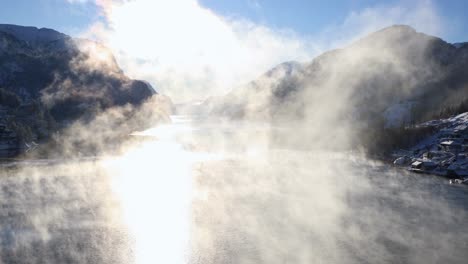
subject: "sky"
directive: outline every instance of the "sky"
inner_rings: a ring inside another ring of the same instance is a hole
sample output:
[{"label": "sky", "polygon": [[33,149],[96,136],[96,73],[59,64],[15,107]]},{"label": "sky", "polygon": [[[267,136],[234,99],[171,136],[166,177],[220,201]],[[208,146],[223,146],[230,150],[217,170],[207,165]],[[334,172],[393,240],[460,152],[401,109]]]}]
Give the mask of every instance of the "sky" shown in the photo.
[{"label": "sky", "polygon": [[465,13],[468,8],[468,0],[418,0],[410,1],[340,0],[317,1],[307,0],[243,0],[231,1],[209,0],[10,0],[0,0],[0,23],[26,25],[52,28],[75,37],[90,38],[101,42],[111,48],[124,71],[133,78],[148,80],[156,89],[180,101],[197,98],[203,99],[211,95],[220,95],[239,85],[255,78],[277,64],[285,61],[294,60],[305,62],[327,50],[344,46],[364,35],[393,24],[407,24],[419,31],[440,37],[449,42],[468,41],[468,17]]},{"label": "sky", "polygon": [[[292,29],[301,34],[311,35],[319,33],[324,27],[328,27],[342,23],[350,13],[379,6],[390,6],[405,3],[401,1],[355,0],[332,0],[324,1],[302,0],[290,0],[286,2],[282,0],[240,0],[236,1],[200,0],[201,5],[223,16],[245,18],[271,27]],[[52,28],[71,35],[76,35],[89,26],[99,17],[99,9],[93,1],[76,0],[0,0],[0,23],[26,25]],[[449,42],[455,42],[468,41],[468,17],[465,12],[468,8],[468,1],[462,0],[440,0],[433,2],[441,16],[445,18],[448,24],[447,32],[443,33],[441,37]]]}]

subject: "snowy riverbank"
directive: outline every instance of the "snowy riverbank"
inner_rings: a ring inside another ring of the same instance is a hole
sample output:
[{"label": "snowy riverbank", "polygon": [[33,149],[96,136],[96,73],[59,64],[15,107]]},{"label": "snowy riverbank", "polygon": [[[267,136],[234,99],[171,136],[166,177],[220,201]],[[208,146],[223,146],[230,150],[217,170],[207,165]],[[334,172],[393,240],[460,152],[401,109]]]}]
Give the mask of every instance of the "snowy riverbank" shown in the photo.
[{"label": "snowy riverbank", "polygon": [[424,139],[418,144],[410,149],[405,151],[399,151],[395,154],[398,158],[394,161],[394,165],[407,166],[409,170],[415,172],[428,173],[463,180],[456,182],[461,182],[468,177],[468,112],[448,118],[428,121],[417,126],[422,127],[427,127],[432,128],[437,132],[432,135]]}]

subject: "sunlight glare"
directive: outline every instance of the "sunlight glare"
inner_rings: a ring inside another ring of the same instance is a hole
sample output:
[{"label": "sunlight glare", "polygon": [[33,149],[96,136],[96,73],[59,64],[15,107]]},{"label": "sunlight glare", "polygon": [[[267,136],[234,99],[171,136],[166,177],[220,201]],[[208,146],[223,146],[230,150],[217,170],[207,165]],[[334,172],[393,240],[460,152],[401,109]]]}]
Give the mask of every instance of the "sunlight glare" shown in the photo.
[{"label": "sunlight glare", "polygon": [[[192,185],[192,170],[195,163],[215,158],[212,154],[195,153],[185,150],[181,145],[171,138],[171,126],[159,129],[152,129],[142,132],[142,135],[151,135],[158,139],[147,141],[137,147],[130,149],[122,156],[107,159],[104,163],[109,173],[112,177],[112,188],[120,200],[123,208],[124,220],[127,224],[134,242],[135,263],[139,264],[154,263],[186,263],[189,256],[190,208],[194,192]],[[172,131],[178,130],[172,126]]]}]

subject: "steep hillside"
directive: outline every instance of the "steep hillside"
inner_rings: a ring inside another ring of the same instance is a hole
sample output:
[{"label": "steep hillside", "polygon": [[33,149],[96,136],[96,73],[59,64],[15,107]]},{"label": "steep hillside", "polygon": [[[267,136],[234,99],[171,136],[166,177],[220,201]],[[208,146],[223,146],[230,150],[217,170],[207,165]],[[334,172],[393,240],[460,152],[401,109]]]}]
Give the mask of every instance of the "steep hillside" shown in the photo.
[{"label": "steep hillside", "polygon": [[209,106],[212,115],[233,118],[261,119],[275,121],[287,121],[296,120],[317,128],[310,137],[333,133],[341,128],[346,137],[356,139],[358,144],[364,143],[372,145],[377,138],[357,136],[349,136],[353,134],[360,135],[365,132],[376,136],[381,129],[398,129],[405,126],[425,121],[439,115],[448,108],[455,107],[468,100],[468,45],[452,45],[439,38],[420,33],[408,26],[399,25],[383,29],[367,36],[343,48],[327,52],[304,64],[295,64],[293,68],[280,65],[244,87],[235,90],[223,97],[210,102]]},{"label": "steep hillside", "polygon": [[13,132],[17,139],[15,144],[25,141],[47,139],[52,132],[59,130],[78,120],[83,119],[91,120],[97,114],[112,108],[129,105],[137,108],[157,93],[148,83],[138,80],[133,80],[126,76],[117,64],[110,50],[96,42],[82,39],[75,39],[51,29],[18,26],[14,25],[0,25],[0,95],[7,99],[0,101],[0,124],[5,130]]},{"label": "steep hillside", "polygon": [[468,183],[468,112],[466,112],[449,118],[432,120],[415,126],[421,129],[432,131],[417,144],[409,148],[407,151],[403,150],[398,151],[394,154],[398,157],[394,162],[398,166],[408,166],[408,169],[415,172],[428,173],[444,176],[451,178],[461,179],[461,181],[451,181],[455,183]]},{"label": "steep hillside", "polygon": [[73,39],[65,35],[49,29],[41,29],[8,25],[0,25],[0,87],[18,95],[24,103],[33,100],[39,100],[49,106],[53,117],[60,121],[67,119],[74,119],[90,108],[106,108],[117,105],[138,104],[155,93],[154,89],[148,84],[142,81],[132,80],[125,75],[118,66],[111,52],[101,45],[91,41]]}]

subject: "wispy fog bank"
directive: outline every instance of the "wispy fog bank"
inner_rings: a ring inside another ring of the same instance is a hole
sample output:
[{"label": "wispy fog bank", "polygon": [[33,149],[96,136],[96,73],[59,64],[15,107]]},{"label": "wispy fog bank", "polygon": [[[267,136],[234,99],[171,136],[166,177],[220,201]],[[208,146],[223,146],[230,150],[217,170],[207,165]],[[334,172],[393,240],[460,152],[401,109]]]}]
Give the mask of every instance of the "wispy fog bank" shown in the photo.
[{"label": "wispy fog bank", "polygon": [[98,39],[112,48],[117,57],[119,63],[127,73],[134,78],[148,80],[162,92],[170,96],[176,102],[205,99],[209,96],[224,94],[233,88],[246,83],[254,79],[274,66],[285,61],[297,60],[302,62],[307,61],[327,50],[343,46],[375,30],[395,24],[408,24],[423,32],[437,35],[446,27],[432,1],[401,2],[391,5],[377,5],[361,10],[355,10],[337,23],[326,28],[315,36],[305,36],[286,28],[273,28],[263,24],[258,24],[243,18],[234,17],[224,17],[202,6],[195,0],[160,1],[138,0],[125,2],[119,1],[96,1],[101,7],[105,18],[104,22],[98,22],[85,32],[84,36]]}]

